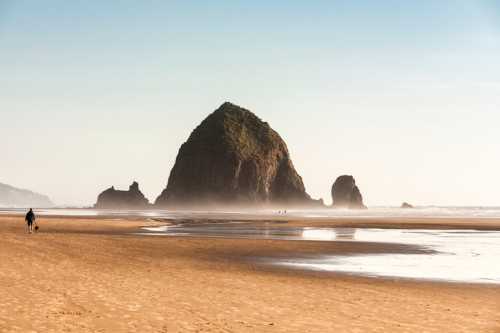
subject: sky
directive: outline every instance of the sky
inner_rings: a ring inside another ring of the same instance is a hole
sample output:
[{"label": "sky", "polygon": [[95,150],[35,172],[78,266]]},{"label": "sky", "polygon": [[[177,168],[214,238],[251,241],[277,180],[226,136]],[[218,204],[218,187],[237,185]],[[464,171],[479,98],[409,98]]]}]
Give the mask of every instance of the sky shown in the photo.
[{"label": "sky", "polygon": [[308,193],[331,203],[331,185],[338,175],[353,174],[368,205],[395,206],[406,200],[416,205],[500,205],[500,1],[423,0],[419,1],[281,1],[217,1],[128,1],[0,0],[0,182],[48,194],[58,205],[93,205],[99,192],[113,185],[125,189],[135,179],[152,202],[165,186],[178,150],[193,129],[223,102],[229,101],[251,110],[272,126],[285,139],[297,170],[303,179]]}]

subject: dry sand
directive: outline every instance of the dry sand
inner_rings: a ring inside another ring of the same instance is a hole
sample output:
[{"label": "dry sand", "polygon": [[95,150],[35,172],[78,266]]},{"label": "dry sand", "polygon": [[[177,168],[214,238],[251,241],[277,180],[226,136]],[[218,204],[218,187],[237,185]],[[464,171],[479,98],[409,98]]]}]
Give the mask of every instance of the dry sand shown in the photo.
[{"label": "dry sand", "polygon": [[[128,236],[140,226],[155,222],[59,218],[40,218],[41,233],[29,235],[25,233],[22,217],[0,216],[0,332],[440,332],[500,332],[500,286],[435,283],[404,280],[362,278],[331,274],[309,273],[292,270],[276,270],[252,264],[248,257],[254,255],[284,255],[291,251],[307,254],[319,251],[326,253],[376,251],[381,245],[326,242],[212,239]],[[317,225],[334,224],[339,222],[315,221]],[[433,223],[426,221],[403,221],[405,226],[409,223]],[[351,225],[367,221],[343,220]],[[485,221],[489,227],[499,221]],[[467,226],[475,221],[457,222]],[[384,224],[384,219],[379,219],[376,224]],[[385,251],[400,250],[387,247]],[[455,223],[448,218],[446,224]]]}]

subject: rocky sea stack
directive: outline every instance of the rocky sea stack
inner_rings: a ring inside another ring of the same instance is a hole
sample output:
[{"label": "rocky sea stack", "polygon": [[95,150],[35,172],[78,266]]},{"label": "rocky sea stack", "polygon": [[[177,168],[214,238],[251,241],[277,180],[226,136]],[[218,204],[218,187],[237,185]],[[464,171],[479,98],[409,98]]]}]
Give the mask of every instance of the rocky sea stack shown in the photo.
[{"label": "rocky sea stack", "polygon": [[134,181],[129,187],[129,191],[116,190],[113,186],[99,194],[97,201],[94,207],[100,209],[141,209],[146,208],[150,205],[148,201],[140,190],[138,183]]},{"label": "rocky sea stack", "polygon": [[349,175],[343,175],[338,177],[332,187],[332,199],[333,201],[332,206],[336,208],[342,208],[359,209],[366,208],[363,203],[363,199],[361,193],[359,189],[356,185],[354,177]]},{"label": "rocky sea stack", "polygon": [[284,141],[273,129],[250,111],[230,103],[226,102],[204,120],[191,134],[188,139],[180,148],[166,188],[157,199],[155,205],[162,206],[234,205],[274,204],[279,205],[310,205],[316,203],[306,192],[301,178],[294,168]]}]

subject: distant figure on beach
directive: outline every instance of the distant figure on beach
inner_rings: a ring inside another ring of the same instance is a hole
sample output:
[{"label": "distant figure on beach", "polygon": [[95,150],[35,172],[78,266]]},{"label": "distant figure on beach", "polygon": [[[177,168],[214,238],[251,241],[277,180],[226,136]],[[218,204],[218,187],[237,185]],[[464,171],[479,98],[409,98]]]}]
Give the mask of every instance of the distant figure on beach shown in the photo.
[{"label": "distant figure on beach", "polygon": [[33,223],[35,222],[36,218],[36,217],[31,207],[29,211],[26,215],[25,220],[27,224],[29,234],[33,232]]}]

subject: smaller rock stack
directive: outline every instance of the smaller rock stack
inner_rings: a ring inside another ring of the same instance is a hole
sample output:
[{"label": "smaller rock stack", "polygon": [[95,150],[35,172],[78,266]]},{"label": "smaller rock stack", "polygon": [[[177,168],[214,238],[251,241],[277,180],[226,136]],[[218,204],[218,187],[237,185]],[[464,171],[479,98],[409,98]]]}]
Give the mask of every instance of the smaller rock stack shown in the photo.
[{"label": "smaller rock stack", "polygon": [[363,203],[363,199],[361,193],[359,189],[356,185],[354,177],[350,175],[342,175],[336,179],[332,187],[332,197],[333,201],[332,206],[335,208],[363,209],[367,207]]},{"label": "smaller rock stack", "polygon": [[93,207],[100,209],[143,209],[149,207],[149,202],[148,200],[139,189],[139,184],[134,181],[129,187],[129,191],[116,190],[113,186],[99,194],[97,202]]}]

